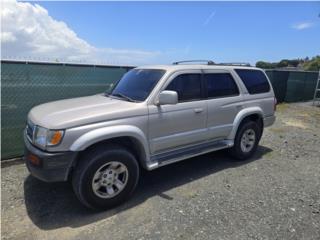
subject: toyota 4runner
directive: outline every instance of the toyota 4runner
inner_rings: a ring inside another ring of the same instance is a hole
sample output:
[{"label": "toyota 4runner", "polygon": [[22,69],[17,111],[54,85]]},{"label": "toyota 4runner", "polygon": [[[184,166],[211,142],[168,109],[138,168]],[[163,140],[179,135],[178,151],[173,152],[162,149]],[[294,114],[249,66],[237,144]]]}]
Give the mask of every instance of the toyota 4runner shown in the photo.
[{"label": "toyota 4runner", "polygon": [[234,158],[241,160],[249,159],[255,152],[264,128],[273,124],[276,101],[272,87],[266,75],[261,69],[235,64],[216,64],[209,61],[205,64],[188,64],[177,62],[172,65],[139,67],[131,70],[124,75],[109,92],[97,95],[57,101],[36,106],[29,112],[27,126],[24,135],[26,165],[32,175],[46,182],[66,181],[70,179],[77,197],[87,207],[98,209],[110,208],[128,199],[136,187],[141,169],[151,170],[198,155],[226,148]]}]

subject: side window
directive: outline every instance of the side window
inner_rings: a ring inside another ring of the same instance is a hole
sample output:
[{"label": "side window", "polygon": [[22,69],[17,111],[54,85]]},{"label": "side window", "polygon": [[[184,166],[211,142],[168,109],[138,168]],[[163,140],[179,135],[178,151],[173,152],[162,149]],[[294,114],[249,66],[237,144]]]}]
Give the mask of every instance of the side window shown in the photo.
[{"label": "side window", "polygon": [[239,95],[239,91],[237,86],[232,76],[228,73],[207,73],[209,74],[204,74],[204,78],[206,82],[207,86],[208,99],[209,98],[223,97]]},{"label": "side window", "polygon": [[250,94],[255,94],[269,92],[270,90],[270,86],[268,81],[265,75],[262,71],[258,70],[239,69],[235,69],[235,70],[243,82],[247,89]]},{"label": "side window", "polygon": [[201,99],[201,75],[199,74],[181,74],[172,80],[170,84],[167,86],[166,90],[170,90],[175,91],[178,93],[178,98],[179,102],[197,100]]}]

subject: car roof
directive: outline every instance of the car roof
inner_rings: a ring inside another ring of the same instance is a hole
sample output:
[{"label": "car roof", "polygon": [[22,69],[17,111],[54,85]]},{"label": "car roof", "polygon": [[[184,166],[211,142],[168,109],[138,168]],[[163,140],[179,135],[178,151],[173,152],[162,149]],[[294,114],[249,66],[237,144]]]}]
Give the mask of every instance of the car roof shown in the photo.
[{"label": "car roof", "polygon": [[222,70],[243,69],[254,70],[262,70],[259,68],[249,66],[229,65],[213,65],[195,64],[175,64],[171,65],[152,65],[140,66],[135,69],[161,69],[169,71],[186,70],[199,70],[203,69]]}]

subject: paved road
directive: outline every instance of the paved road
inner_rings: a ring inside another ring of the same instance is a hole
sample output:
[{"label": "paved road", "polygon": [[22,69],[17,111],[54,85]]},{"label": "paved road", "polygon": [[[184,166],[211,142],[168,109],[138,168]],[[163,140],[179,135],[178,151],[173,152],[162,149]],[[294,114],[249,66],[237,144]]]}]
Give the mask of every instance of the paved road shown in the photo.
[{"label": "paved road", "polygon": [[82,207],[73,194],[69,183],[50,184],[43,183],[30,176],[22,164],[8,166],[2,169],[2,211],[2,239],[9,239],[177,239],[320,239],[320,108],[312,107],[308,104],[286,104],[279,107],[277,124],[266,130],[256,155],[250,160],[243,162],[235,162],[222,152],[208,154],[161,168],[152,172],[144,173],[140,181],[138,189],[131,200],[118,208],[104,212],[93,212]]}]

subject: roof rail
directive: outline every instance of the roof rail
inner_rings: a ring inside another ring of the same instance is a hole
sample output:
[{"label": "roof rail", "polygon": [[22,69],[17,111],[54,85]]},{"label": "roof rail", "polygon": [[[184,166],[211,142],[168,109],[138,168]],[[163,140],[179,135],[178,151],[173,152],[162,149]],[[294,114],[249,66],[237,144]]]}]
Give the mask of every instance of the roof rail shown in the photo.
[{"label": "roof rail", "polygon": [[195,63],[204,62],[208,65],[215,65],[215,63],[213,61],[209,60],[187,60],[185,61],[181,61],[173,62],[173,65],[177,65],[183,63]]},{"label": "roof rail", "polygon": [[218,63],[214,65],[220,65],[235,66],[246,66],[250,67],[251,66],[250,63],[246,63],[236,62],[233,63],[234,62],[229,63]]},{"label": "roof rail", "polygon": [[221,63],[216,63],[211,60],[184,60],[186,61],[181,61],[173,62],[173,65],[176,65],[186,63],[199,63],[203,62],[207,64],[208,65],[216,65],[233,66],[246,66],[251,67],[250,63],[240,62]]}]

